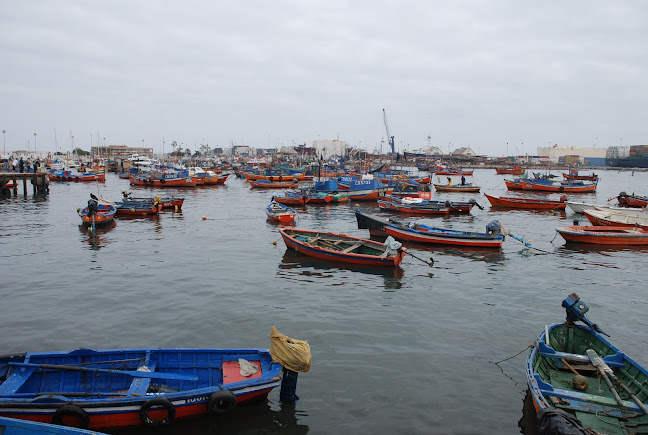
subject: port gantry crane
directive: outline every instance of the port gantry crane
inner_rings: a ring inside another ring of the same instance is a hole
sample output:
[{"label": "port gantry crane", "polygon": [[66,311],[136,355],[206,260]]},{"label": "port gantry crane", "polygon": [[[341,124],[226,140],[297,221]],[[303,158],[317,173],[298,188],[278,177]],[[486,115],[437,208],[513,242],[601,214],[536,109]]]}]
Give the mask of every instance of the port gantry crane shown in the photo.
[{"label": "port gantry crane", "polygon": [[386,113],[385,109],[383,108],[384,123],[385,125],[388,142],[391,148],[391,154],[395,154],[394,136],[390,136]]}]

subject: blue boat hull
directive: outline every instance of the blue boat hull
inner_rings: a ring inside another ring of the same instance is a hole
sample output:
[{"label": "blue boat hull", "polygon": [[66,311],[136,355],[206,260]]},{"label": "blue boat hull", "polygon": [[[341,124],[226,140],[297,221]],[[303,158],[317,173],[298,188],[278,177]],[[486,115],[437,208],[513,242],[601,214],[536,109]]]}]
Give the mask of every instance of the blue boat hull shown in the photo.
[{"label": "blue boat hull", "polygon": [[[280,364],[274,364],[268,350],[263,349],[126,349],[104,350],[81,349],[69,352],[33,353],[0,359],[0,416],[50,423],[59,421],[63,418],[74,418],[80,427],[94,429],[114,429],[144,425],[148,426],[171,423],[173,420],[229,410],[238,403],[264,397],[279,384]],[[257,371],[244,378],[240,373],[242,367],[251,364]]]}]

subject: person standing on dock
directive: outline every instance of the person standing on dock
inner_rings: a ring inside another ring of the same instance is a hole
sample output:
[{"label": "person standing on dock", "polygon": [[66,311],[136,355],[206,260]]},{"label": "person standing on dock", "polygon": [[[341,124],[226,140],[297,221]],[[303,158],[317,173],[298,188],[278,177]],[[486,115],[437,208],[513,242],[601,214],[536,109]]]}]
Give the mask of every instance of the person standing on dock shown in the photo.
[{"label": "person standing on dock", "polygon": [[24,169],[24,162],[22,157],[21,157],[18,163],[19,168],[19,172],[22,173],[23,173]]}]

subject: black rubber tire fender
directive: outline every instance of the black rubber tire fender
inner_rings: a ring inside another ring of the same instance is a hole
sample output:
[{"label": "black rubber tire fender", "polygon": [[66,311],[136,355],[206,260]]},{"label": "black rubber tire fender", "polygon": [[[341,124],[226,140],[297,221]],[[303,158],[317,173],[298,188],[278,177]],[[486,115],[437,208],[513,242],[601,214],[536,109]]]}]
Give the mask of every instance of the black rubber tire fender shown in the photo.
[{"label": "black rubber tire fender", "polygon": [[235,408],[237,403],[236,396],[229,390],[219,390],[212,394],[208,401],[208,411],[213,414],[224,414],[229,412]]},{"label": "black rubber tire fender", "polygon": [[[144,425],[150,427],[156,427],[170,424],[174,421],[176,412],[173,404],[165,398],[158,397],[149,400],[143,404],[139,411],[141,420]],[[161,406],[167,410],[167,416],[163,420],[155,421],[150,418],[149,411],[154,406]]]},{"label": "black rubber tire fender", "polygon": [[67,404],[57,409],[52,418],[52,423],[56,425],[65,426],[63,423],[63,417],[66,416],[76,417],[80,419],[81,424],[79,427],[82,429],[87,429],[89,426],[89,416],[85,410],[78,406],[73,404]]}]

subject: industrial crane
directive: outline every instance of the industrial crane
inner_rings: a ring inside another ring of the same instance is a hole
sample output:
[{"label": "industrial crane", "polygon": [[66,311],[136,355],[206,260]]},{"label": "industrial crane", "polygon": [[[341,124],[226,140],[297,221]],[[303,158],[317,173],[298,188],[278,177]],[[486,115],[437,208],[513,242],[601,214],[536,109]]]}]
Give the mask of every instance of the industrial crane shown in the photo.
[{"label": "industrial crane", "polygon": [[386,113],[384,108],[383,107],[384,123],[385,125],[388,142],[391,148],[391,153],[394,154],[395,152],[394,140],[394,136],[390,136]]}]

